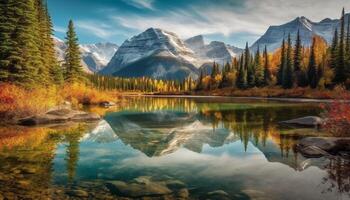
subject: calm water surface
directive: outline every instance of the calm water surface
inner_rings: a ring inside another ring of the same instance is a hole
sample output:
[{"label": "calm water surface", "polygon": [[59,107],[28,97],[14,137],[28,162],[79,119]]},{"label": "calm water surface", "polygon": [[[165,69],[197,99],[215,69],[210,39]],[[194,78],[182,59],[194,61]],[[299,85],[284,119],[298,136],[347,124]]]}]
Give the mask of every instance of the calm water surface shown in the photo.
[{"label": "calm water surface", "polygon": [[302,156],[294,147],[298,140],[308,136],[322,136],[326,134],[315,129],[280,127],[277,122],[308,115],[320,115],[319,104],[238,100],[215,98],[186,99],[182,98],[155,98],[137,97],[125,99],[122,105],[112,109],[89,108],[104,115],[104,120],[94,124],[75,124],[58,127],[38,127],[34,128],[12,127],[0,128],[0,199],[157,199],[261,199],[314,200],[350,199],[350,163],[340,158],[318,158],[308,159]]}]

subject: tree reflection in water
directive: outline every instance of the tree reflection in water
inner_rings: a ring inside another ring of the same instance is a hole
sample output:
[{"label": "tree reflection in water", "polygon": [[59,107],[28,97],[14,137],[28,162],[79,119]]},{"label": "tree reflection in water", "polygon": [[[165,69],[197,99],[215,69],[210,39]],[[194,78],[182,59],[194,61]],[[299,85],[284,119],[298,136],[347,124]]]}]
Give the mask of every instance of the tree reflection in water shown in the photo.
[{"label": "tree reflection in water", "polygon": [[[284,103],[253,102],[241,103],[218,99],[214,100],[174,98],[132,98],[127,100],[127,104],[104,111],[107,121],[118,136],[119,140],[150,157],[160,157],[173,153],[182,147],[195,152],[201,153],[205,144],[214,147],[220,147],[238,141],[243,143],[242,151],[247,151],[251,144],[264,154],[268,162],[278,162],[289,166],[296,170],[305,170],[309,166],[315,166],[327,172],[327,176],[323,178],[323,184],[331,186],[325,192],[330,193],[332,192],[346,194],[350,197],[350,163],[344,159],[337,157],[322,160],[318,159],[314,160],[305,158],[295,150],[295,144],[303,137],[323,134],[317,130],[307,129],[291,129],[279,126],[277,122],[294,117],[319,114],[318,108],[302,104],[293,106],[293,110]],[[89,127],[77,125],[68,129],[59,130],[44,128],[26,128],[10,127],[0,129],[0,194],[10,197],[22,199],[27,197],[50,198],[54,196],[58,199],[66,195],[62,190],[73,188],[76,183],[77,175],[81,162],[80,158],[81,138],[91,131]],[[63,145],[64,166],[62,166],[67,185],[53,185],[53,165],[58,145]],[[194,124],[198,124],[209,129],[192,129],[188,132],[185,128]],[[128,126],[129,123],[136,126]]]}]

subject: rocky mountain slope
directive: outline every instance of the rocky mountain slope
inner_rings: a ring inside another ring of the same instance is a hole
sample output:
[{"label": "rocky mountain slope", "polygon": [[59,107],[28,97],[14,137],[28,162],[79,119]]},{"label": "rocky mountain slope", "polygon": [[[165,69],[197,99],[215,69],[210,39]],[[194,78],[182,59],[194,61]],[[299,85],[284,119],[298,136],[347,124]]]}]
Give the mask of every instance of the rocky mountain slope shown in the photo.
[{"label": "rocky mountain slope", "polygon": [[[271,52],[279,48],[283,39],[287,37],[290,32],[293,42],[295,39],[299,29],[302,41],[304,46],[310,46],[312,42],[313,35],[317,35],[322,37],[330,44],[332,40],[335,30],[339,25],[340,20],[336,19],[334,20],[327,18],[319,22],[314,22],[305,17],[299,17],[283,25],[275,26],[270,26],[264,35],[260,38],[252,45],[251,49],[256,50],[258,46],[262,47],[262,48],[266,45],[269,51]],[[349,18],[350,14],[347,14],[345,18],[347,24],[347,19]]]},{"label": "rocky mountain slope", "polygon": [[231,62],[233,58],[240,54],[243,50],[239,48],[226,44],[223,42],[217,41],[213,41],[209,44],[205,44],[203,35],[199,35],[194,37],[193,37],[186,40],[185,43],[195,54],[198,58],[204,61],[212,63],[212,62],[216,62],[222,64],[227,62]]},{"label": "rocky mountain slope", "polygon": [[197,59],[193,51],[187,47],[181,39],[174,33],[159,29],[151,28],[144,32],[125,41],[118,50],[106,68],[99,72],[103,74],[112,74],[116,76],[131,77],[136,77],[147,76],[162,79],[182,79],[192,75],[193,78],[197,77],[197,68],[201,66],[202,62]]},{"label": "rocky mountain slope", "polygon": [[[89,73],[96,72],[104,68],[108,63],[115,53],[119,47],[115,44],[111,43],[98,43],[96,44],[88,44],[80,45],[80,47],[82,55],[82,64],[84,68],[84,71],[89,72]],[[64,60],[64,53],[67,47],[65,43],[61,40],[58,38],[54,37],[55,47],[56,52],[58,57],[58,59],[60,62]]]}]

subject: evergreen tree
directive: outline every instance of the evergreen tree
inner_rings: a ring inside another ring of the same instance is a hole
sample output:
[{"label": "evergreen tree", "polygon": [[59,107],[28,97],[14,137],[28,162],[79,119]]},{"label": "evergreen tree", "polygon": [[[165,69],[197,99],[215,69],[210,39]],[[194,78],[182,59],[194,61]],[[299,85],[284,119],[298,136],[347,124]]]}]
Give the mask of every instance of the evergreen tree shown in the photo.
[{"label": "evergreen tree", "polygon": [[221,82],[219,86],[219,88],[223,88],[231,86],[231,85],[229,81],[228,74],[231,70],[231,67],[229,63],[227,62],[224,67],[222,71],[222,78]]},{"label": "evergreen tree", "polygon": [[338,52],[336,60],[335,74],[334,81],[336,83],[343,83],[346,81],[345,64],[345,22],[345,11],[343,8],[342,15],[340,24],[341,29],[340,30],[340,35],[338,47]]},{"label": "evergreen tree", "polygon": [[244,56],[244,66],[246,73],[247,79],[247,83],[248,87],[254,87],[255,85],[255,72],[254,68],[253,57],[250,53],[249,46],[248,48],[248,43],[246,43],[245,51]]},{"label": "evergreen tree", "polygon": [[74,25],[72,20],[69,21],[69,22],[67,34],[66,38],[66,42],[67,48],[65,52],[65,61],[64,65],[65,71],[65,79],[70,82],[79,82],[83,80],[83,75],[82,77],[83,72],[81,64],[81,57],[78,43],[78,39],[76,33],[74,29]]},{"label": "evergreen tree", "polygon": [[313,40],[312,46],[310,52],[310,57],[308,67],[308,79],[310,87],[314,89],[315,88],[317,87],[318,83],[318,78],[317,73],[318,75],[317,68],[316,60],[315,49],[315,44],[316,40],[314,37]]},{"label": "evergreen tree", "polygon": [[204,70],[200,69],[200,76],[199,76],[196,88],[196,90],[200,90],[203,89],[203,77],[204,79],[203,71]]},{"label": "evergreen tree", "polygon": [[1,43],[0,41],[1,53],[0,59],[1,66],[0,79],[4,81],[8,81],[24,85],[28,87],[33,87],[35,82],[38,80],[38,69],[41,65],[40,51],[37,43],[37,39],[39,36],[37,16],[37,12],[35,8],[35,0],[9,0],[7,1],[1,1],[1,9],[4,14],[0,20],[0,31]]},{"label": "evergreen tree", "polygon": [[270,69],[270,65],[268,53],[266,45],[265,44],[264,54],[263,52],[264,62],[264,84],[265,86],[270,85],[270,84],[272,80],[272,75]]},{"label": "evergreen tree", "polygon": [[285,39],[283,39],[281,49],[281,58],[280,63],[277,74],[277,85],[282,85],[283,83],[283,78],[284,72],[286,68],[286,54]]},{"label": "evergreen tree", "polygon": [[243,89],[247,88],[247,79],[246,79],[247,77],[246,72],[247,74],[246,70],[244,60],[245,62],[245,55],[244,52],[241,56],[240,60],[239,69],[236,82],[237,82],[236,84],[237,88]]},{"label": "evergreen tree", "polygon": [[294,57],[294,76],[296,83],[299,87],[303,86],[302,81],[302,47],[300,35],[300,30],[298,30],[297,35],[296,42],[295,40]]},{"label": "evergreen tree", "polygon": [[330,62],[331,68],[336,69],[337,67],[338,50],[339,39],[338,38],[338,30],[336,27],[334,34],[332,43],[331,48],[331,55]]},{"label": "evergreen tree", "polygon": [[264,68],[261,61],[260,48],[258,47],[255,57],[255,64],[254,62],[255,68],[255,82],[257,87],[258,87],[264,86]]},{"label": "evergreen tree", "polygon": [[292,60],[292,48],[291,37],[289,33],[288,38],[287,44],[286,57],[286,63],[285,65],[286,67],[283,72],[283,88],[288,89],[292,88],[293,86],[293,72],[294,72]]}]

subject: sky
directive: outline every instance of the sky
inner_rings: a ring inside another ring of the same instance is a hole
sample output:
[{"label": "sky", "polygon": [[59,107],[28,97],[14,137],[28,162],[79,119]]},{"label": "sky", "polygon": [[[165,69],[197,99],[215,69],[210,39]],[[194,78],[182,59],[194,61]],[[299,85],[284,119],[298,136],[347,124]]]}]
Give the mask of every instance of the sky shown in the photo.
[{"label": "sky", "polygon": [[304,16],[313,21],[319,21],[325,18],[339,19],[342,7],[348,8],[350,13],[350,0],[48,0],[49,11],[53,19],[55,35],[63,40],[66,29],[69,19],[73,20],[77,31],[80,43],[112,42],[120,45],[127,39],[142,32],[151,27],[155,28],[159,28],[176,33],[180,38],[185,39],[202,34],[205,38],[206,42],[215,41],[222,41],[238,47],[244,47],[245,42],[254,43],[260,36],[264,34],[270,25],[280,25],[292,20],[299,16]]}]

